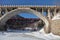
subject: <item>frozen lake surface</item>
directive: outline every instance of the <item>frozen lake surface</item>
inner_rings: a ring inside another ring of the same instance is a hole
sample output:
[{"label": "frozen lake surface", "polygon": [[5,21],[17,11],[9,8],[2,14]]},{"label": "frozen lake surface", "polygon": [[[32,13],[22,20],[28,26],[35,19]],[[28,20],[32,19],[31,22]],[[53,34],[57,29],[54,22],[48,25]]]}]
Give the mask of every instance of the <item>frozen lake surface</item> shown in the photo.
[{"label": "frozen lake surface", "polygon": [[42,29],[41,31],[33,32],[0,32],[0,40],[60,40],[60,36],[53,35],[52,33],[48,34],[45,34]]}]

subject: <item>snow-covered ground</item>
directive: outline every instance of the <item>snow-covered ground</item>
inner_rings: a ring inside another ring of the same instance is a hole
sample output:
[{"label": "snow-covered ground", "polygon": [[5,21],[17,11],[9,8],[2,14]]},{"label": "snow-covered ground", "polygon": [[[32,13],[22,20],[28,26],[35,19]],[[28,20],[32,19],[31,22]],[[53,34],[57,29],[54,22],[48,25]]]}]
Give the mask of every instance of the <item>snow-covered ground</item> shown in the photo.
[{"label": "snow-covered ground", "polygon": [[60,19],[60,13],[56,13],[58,14],[56,15],[51,19],[54,20]]},{"label": "snow-covered ground", "polygon": [[45,34],[43,30],[43,28],[41,31],[33,32],[0,32],[0,40],[60,40],[60,36],[53,35],[52,33],[48,34]]}]

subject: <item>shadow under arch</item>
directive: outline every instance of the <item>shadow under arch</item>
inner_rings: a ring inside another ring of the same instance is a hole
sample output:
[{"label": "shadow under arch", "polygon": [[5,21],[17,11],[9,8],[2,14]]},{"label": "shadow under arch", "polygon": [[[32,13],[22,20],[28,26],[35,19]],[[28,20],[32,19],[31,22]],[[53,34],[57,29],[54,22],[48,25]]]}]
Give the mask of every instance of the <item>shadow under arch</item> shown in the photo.
[{"label": "shadow under arch", "polygon": [[46,27],[50,26],[49,25],[49,22],[48,21],[41,13],[29,8],[18,8],[16,9],[11,11],[3,15],[0,19],[0,24],[2,24],[0,25],[5,24],[6,21],[12,17],[23,12],[32,13],[44,21]]}]

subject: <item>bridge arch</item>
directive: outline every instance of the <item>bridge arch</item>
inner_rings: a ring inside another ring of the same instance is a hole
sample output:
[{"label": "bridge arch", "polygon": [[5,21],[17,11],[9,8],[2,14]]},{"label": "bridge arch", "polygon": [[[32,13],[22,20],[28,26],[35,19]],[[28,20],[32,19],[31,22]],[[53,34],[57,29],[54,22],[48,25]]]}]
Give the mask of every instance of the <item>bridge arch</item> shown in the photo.
[{"label": "bridge arch", "polygon": [[6,21],[12,17],[23,12],[32,13],[34,14],[45,22],[45,25],[47,29],[49,26],[49,22],[48,21],[41,13],[29,8],[18,8],[16,9],[11,11],[4,14],[0,19],[0,24],[5,24]]}]

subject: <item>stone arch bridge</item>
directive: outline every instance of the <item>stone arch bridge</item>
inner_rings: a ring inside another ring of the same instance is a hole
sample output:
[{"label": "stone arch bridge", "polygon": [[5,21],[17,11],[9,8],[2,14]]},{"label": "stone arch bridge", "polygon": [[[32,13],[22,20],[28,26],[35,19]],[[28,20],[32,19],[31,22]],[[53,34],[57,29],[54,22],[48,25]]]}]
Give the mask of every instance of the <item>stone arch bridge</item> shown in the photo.
[{"label": "stone arch bridge", "polygon": [[[14,16],[23,12],[32,13],[44,21],[45,24],[44,29],[45,27],[45,32],[48,33],[50,32],[50,28],[51,24],[50,24],[52,19],[59,11],[60,10],[59,7],[51,6],[52,7],[46,6],[48,7],[44,6],[42,7],[1,7],[0,10],[0,17],[1,15],[0,20],[0,27],[4,26],[7,20]],[[1,11],[4,10],[6,11],[2,12],[5,14],[3,16]],[[45,11],[47,13],[45,17],[43,14],[44,14]]]}]

